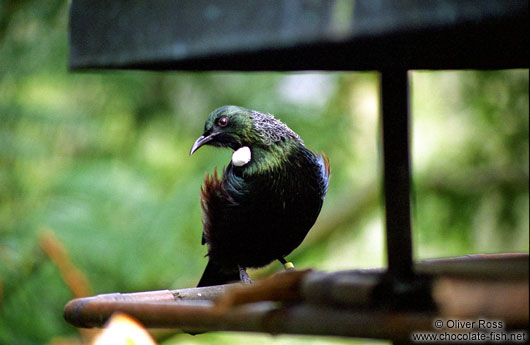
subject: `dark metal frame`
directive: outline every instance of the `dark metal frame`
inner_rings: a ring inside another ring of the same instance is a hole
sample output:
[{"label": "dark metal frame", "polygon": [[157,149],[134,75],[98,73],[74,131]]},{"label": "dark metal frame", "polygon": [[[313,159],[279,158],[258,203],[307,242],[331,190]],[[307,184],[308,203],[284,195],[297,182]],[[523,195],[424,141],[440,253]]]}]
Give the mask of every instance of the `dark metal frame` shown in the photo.
[{"label": "dark metal frame", "polygon": [[408,281],[414,277],[413,266],[413,257],[410,200],[410,153],[409,144],[410,140],[409,129],[409,87],[408,72],[404,70],[387,70],[381,72],[380,86],[381,90],[382,126],[385,205],[386,225],[386,236],[388,273],[394,281]]}]

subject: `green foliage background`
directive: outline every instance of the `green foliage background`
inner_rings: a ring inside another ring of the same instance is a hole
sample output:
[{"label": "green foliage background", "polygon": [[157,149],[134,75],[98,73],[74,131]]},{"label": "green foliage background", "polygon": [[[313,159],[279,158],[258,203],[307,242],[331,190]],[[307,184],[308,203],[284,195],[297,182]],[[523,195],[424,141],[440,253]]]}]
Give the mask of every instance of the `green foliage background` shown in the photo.
[{"label": "green foliage background", "polygon": [[[72,296],[55,267],[40,248],[36,237],[44,228],[51,229],[67,248],[76,266],[86,274],[95,293],[138,291],[195,286],[205,264],[205,248],[200,245],[201,221],[198,193],[204,173],[227,164],[231,152],[206,147],[190,158],[188,149],[201,132],[208,112],[224,104],[235,104],[274,114],[302,136],[308,146],[328,154],[334,175],[321,217],[302,246],[290,258],[297,266],[329,270],[385,265],[380,186],[381,165],[379,159],[377,77],[376,73],[206,73],[117,71],[74,73],[67,72],[67,3],[60,1],[0,2],[0,344],[37,344],[49,342],[58,337],[75,336],[77,331],[62,319],[62,307]],[[462,255],[473,253],[529,252],[528,188],[529,136],[528,70],[413,72],[412,84],[415,255],[417,259]],[[305,337],[278,337],[230,334],[174,335],[164,343],[300,343],[354,343],[354,340]],[[268,268],[250,274],[257,277],[281,269],[276,262]]]}]

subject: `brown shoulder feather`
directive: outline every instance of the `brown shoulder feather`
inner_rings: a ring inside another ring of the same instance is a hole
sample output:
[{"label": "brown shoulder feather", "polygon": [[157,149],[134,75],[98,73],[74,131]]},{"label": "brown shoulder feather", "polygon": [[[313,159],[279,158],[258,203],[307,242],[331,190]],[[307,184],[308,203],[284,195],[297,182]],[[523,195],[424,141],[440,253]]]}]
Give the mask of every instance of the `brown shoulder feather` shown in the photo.
[{"label": "brown shoulder feather", "polygon": [[203,219],[202,218],[203,226],[202,242],[203,246],[208,241],[208,237],[209,229],[211,229],[212,223],[212,216],[210,212],[211,208],[210,204],[213,200],[217,198],[216,194],[222,189],[222,182],[218,176],[217,167],[215,167],[213,175],[206,173],[203,183],[200,194]]},{"label": "brown shoulder feather", "polygon": [[213,225],[217,223],[224,215],[227,207],[232,207],[238,204],[227,191],[225,185],[224,175],[227,170],[223,170],[223,177],[219,178],[217,168],[215,168],[213,175],[206,173],[201,190],[201,205],[203,216],[203,229],[202,244],[210,243],[209,239],[212,232]]},{"label": "brown shoulder feather", "polygon": [[331,169],[329,160],[325,154],[323,153],[325,152],[321,152],[322,162],[323,160],[326,176],[326,188],[325,192],[327,193],[328,187],[329,189],[329,184],[331,173]]}]

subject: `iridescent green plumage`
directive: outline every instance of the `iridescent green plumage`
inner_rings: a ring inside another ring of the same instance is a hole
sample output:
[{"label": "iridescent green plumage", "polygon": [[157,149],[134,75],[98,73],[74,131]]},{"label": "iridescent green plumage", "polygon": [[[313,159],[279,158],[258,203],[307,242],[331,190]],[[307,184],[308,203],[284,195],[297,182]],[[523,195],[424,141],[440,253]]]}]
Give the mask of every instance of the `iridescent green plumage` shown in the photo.
[{"label": "iridescent green plumage", "polygon": [[206,122],[203,134],[192,147],[191,154],[204,144],[220,147],[229,147],[235,150],[245,146],[250,148],[252,160],[242,166],[228,165],[220,180],[216,174],[206,177],[201,195],[204,217],[203,240],[208,246],[209,263],[198,286],[224,283],[238,277],[238,267],[261,267],[276,259],[281,260],[299,245],[315,221],[320,211],[329,181],[329,164],[324,156],[317,156],[305,147],[299,136],[284,124],[272,116],[236,106],[225,106],[212,112]]}]

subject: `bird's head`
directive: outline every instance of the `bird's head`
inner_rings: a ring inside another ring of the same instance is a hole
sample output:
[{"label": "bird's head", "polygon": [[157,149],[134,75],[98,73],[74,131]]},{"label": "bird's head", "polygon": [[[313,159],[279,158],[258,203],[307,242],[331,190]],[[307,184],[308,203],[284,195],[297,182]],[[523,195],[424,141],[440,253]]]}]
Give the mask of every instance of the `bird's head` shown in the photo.
[{"label": "bird's head", "polygon": [[213,111],[208,117],[205,123],[204,130],[201,136],[196,140],[191,149],[190,155],[204,145],[209,145],[219,147],[229,147],[235,150],[247,144],[248,138],[252,125],[252,121],[250,115],[251,110],[235,106],[224,106]]},{"label": "bird's head", "polygon": [[190,151],[190,156],[203,145],[209,145],[219,147],[228,147],[237,150],[244,146],[259,146],[266,147],[283,140],[284,141],[290,139],[301,141],[297,134],[291,130],[284,124],[270,115],[264,114],[248,109],[236,106],[224,106],[213,111],[208,117],[206,121],[203,133],[194,143]]}]

